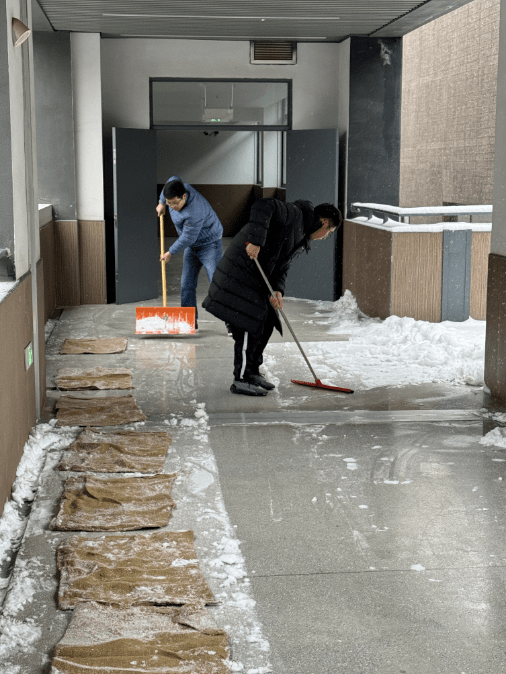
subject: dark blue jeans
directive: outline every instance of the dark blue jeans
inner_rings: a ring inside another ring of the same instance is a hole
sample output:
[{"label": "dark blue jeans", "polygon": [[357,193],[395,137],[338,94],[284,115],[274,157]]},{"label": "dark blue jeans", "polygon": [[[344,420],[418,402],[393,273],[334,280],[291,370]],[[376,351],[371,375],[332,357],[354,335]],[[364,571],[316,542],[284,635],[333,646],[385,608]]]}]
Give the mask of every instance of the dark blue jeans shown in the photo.
[{"label": "dark blue jeans", "polygon": [[187,247],[184,251],[183,269],[181,279],[181,306],[186,307],[195,307],[197,316],[197,311],[196,292],[200,270],[204,267],[210,282],[218,263],[222,256],[222,241],[221,239],[206,245]]}]

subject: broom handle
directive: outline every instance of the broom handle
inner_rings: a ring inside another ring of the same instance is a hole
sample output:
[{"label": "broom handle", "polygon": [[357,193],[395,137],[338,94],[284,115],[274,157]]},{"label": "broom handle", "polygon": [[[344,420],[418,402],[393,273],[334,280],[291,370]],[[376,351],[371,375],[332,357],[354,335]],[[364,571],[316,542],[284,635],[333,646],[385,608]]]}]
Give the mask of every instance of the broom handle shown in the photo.
[{"label": "broom handle", "polygon": [[[306,355],[289,322],[289,321],[284,312],[280,307],[279,310],[297,345],[309,368],[315,380],[315,383],[319,381],[316,374],[313,369]],[[268,279],[265,274],[257,258],[253,258],[273,298],[277,299]]]},{"label": "broom handle", "polygon": [[[163,259],[161,262],[162,281],[163,303],[163,307],[167,307],[167,301],[166,278],[166,264]],[[164,215],[163,212],[160,216],[160,238],[161,252],[161,256],[163,256],[165,252],[164,249]]]}]

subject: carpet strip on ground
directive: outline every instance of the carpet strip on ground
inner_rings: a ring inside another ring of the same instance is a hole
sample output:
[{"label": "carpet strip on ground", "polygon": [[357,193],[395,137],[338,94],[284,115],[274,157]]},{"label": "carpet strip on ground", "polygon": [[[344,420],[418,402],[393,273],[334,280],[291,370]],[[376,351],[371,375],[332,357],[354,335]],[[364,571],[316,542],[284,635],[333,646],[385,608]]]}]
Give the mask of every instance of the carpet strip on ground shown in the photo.
[{"label": "carpet strip on ground", "polygon": [[103,478],[91,475],[85,475],[67,478],[64,484],[64,490],[60,500],[58,512],[50,524],[51,529],[61,531],[125,531],[149,528],[157,528],[167,526],[175,504],[170,495],[173,482],[178,474],[163,474],[152,476]]},{"label": "carpet strip on ground", "polygon": [[[227,632],[217,628],[204,606],[217,603],[201,571],[196,556],[193,531],[173,532],[161,530],[150,534],[130,534],[95,537],[81,535],[68,538],[57,550],[57,566],[60,574],[58,606],[61,610],[74,610],[70,625],[53,653],[51,674],[101,674],[105,672],[155,672],[159,674],[226,674],[230,671],[224,662],[230,655]],[[66,478],[57,514],[51,522],[50,529],[62,531],[126,531],[167,526],[175,504],[170,495],[177,474],[161,474],[171,438],[168,432],[100,431],[96,427],[121,425],[147,419],[131,396],[87,397],[69,395],[60,397],[55,406],[59,426],[83,426],[87,427],[68,448],[58,466],[59,470],[87,473]],[[126,369],[101,368],[97,366],[90,370],[63,369],[55,379],[56,387],[66,390],[133,388],[131,371]],[[118,353],[127,347],[118,340],[67,340],[59,353]],[[97,476],[99,472],[150,472],[156,475],[113,477]]]},{"label": "carpet strip on ground", "polygon": [[111,354],[124,352],[127,348],[128,342],[127,338],[108,338],[104,339],[94,338],[70,338],[65,339],[59,353],[63,355],[69,354],[73,355],[88,354]]},{"label": "carpet strip on ground", "polygon": [[143,473],[159,473],[163,468],[166,454],[172,442],[171,434],[167,432],[127,431],[119,431],[115,433],[107,433],[88,428],[80,433],[76,441],[69,446],[57,468],[63,471],[109,473],[136,472]]},{"label": "carpet strip on ground", "polygon": [[61,396],[55,403],[57,421],[60,426],[113,426],[146,420],[146,416],[141,411],[132,395],[128,394],[124,396],[92,397],[82,397],[74,395]]},{"label": "carpet strip on ground", "polygon": [[229,674],[230,670],[223,662],[230,655],[227,633],[217,627],[209,613],[203,607],[190,605],[182,608],[142,607],[121,610],[95,603],[83,603],[76,607],[65,635],[55,648],[51,674],[102,674],[106,672],[139,672],[165,674]]},{"label": "carpet strip on ground", "polygon": [[73,609],[81,601],[94,601],[124,608],[141,605],[179,605],[192,603],[211,604],[217,603],[199,567],[195,549],[193,531],[174,532],[163,531],[150,534],[127,534],[123,536],[112,535],[99,537],[72,536],[57,549],[57,564],[60,574],[58,601],[59,608],[63,610]]},{"label": "carpet strip on ground", "polygon": [[124,390],[134,388],[132,378],[132,373],[130,369],[126,368],[104,368],[97,366],[89,370],[82,370],[71,368],[61,369],[55,379],[55,384],[57,389],[62,390],[88,390],[92,389],[101,390],[112,390],[117,389]]}]

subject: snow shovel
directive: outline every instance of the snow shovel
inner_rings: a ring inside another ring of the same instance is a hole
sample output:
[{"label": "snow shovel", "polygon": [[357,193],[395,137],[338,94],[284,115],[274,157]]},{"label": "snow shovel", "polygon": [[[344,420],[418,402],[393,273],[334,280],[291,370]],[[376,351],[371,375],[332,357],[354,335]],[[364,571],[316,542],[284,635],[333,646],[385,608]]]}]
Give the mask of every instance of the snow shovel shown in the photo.
[{"label": "snow shovel", "polygon": [[[136,327],[135,334],[152,335],[195,334],[195,307],[167,307],[166,273],[165,262],[163,259],[161,265],[162,279],[163,307],[136,307]],[[160,235],[161,255],[164,256],[164,215],[160,214]]]},{"label": "snow shovel", "polygon": [[[292,383],[336,391],[350,394],[354,392],[353,390],[324,384],[321,381],[317,376],[312,367],[285,314],[281,307],[279,310],[298,347],[308,366],[315,380],[314,382],[309,382],[291,379]],[[273,298],[277,299],[275,294],[257,258],[253,258]]]}]

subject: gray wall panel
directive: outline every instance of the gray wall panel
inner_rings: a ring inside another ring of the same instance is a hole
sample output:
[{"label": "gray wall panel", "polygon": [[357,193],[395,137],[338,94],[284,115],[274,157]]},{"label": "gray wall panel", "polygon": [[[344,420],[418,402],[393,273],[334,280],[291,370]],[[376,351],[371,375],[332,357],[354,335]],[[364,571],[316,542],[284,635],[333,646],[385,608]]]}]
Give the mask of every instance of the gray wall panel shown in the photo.
[{"label": "gray wall panel", "polygon": [[469,319],[470,301],[472,231],[467,230],[444,230],[443,235],[443,260],[442,283],[442,321],[446,320],[460,322]]},{"label": "gray wall panel", "polygon": [[[298,199],[310,200],[315,206],[321,203],[337,204],[338,160],[338,129],[318,129],[312,130],[289,131],[287,141],[287,177],[286,200],[292,202]],[[307,299],[333,301],[336,297],[335,287],[336,265],[336,234],[326,240],[312,242],[310,253],[298,256],[293,262],[288,273],[285,294],[291,296]]]},{"label": "gray wall panel", "polygon": [[55,33],[35,31],[34,35],[34,64],[38,177],[40,202],[53,204],[55,219],[62,220],[72,220],[77,218],[76,199],[74,128],[73,114],[70,35],[68,32]]},{"label": "gray wall panel", "polygon": [[131,129],[113,128],[114,179],[116,304],[148,300],[158,297],[158,280],[160,276],[158,222],[153,205],[156,182],[156,131],[147,129]]},{"label": "gray wall panel", "polygon": [[370,202],[394,205],[399,205],[401,106],[402,64],[402,38],[370,38],[352,37],[350,41],[350,78],[349,101],[347,202],[348,210],[354,201]]}]

